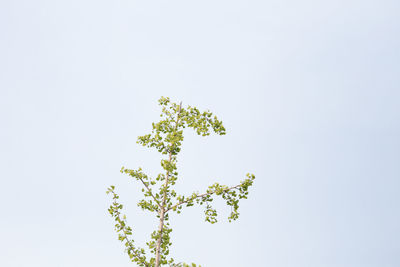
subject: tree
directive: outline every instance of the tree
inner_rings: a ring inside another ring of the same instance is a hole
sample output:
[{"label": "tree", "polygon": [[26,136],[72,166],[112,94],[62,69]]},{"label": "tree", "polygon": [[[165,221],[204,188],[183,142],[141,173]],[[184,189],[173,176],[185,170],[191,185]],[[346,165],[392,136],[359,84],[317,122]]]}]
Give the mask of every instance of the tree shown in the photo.
[{"label": "tree", "polygon": [[137,143],[149,148],[153,148],[167,157],[160,161],[165,173],[160,173],[155,179],[148,176],[140,168],[133,170],[122,167],[121,172],[129,175],[141,183],[143,187],[144,198],[137,203],[139,207],[155,214],[159,222],[158,230],[152,232],[150,241],[146,243],[153,257],[148,260],[144,249],[137,246],[132,238],[132,228],[127,225],[126,216],[121,214],[123,205],[118,202],[119,197],[115,191],[115,186],[109,186],[107,193],[112,195],[113,201],[108,210],[116,222],[115,229],[119,235],[119,240],[125,243],[126,251],[132,261],[140,266],[153,267],[169,264],[169,266],[197,266],[196,264],[176,263],[173,258],[168,259],[169,249],[171,245],[170,234],[172,230],[168,221],[171,213],[180,213],[183,206],[190,207],[196,204],[205,206],[205,221],[213,224],[217,222],[217,212],[211,205],[214,196],[220,196],[232,210],[228,218],[229,222],[238,219],[239,200],[247,198],[248,190],[256,177],[252,174],[247,174],[247,178],[238,184],[230,187],[216,183],[212,184],[203,194],[193,193],[187,196],[177,194],[173,188],[178,178],[177,165],[177,156],[180,152],[183,139],[183,129],[187,127],[195,130],[198,135],[209,136],[211,130],[220,135],[225,135],[225,129],[221,121],[209,111],[200,112],[196,107],[189,106],[185,109],[182,104],[171,103],[169,98],[161,97],[158,103],[162,106],[161,121],[152,124],[152,133],[138,137]]}]

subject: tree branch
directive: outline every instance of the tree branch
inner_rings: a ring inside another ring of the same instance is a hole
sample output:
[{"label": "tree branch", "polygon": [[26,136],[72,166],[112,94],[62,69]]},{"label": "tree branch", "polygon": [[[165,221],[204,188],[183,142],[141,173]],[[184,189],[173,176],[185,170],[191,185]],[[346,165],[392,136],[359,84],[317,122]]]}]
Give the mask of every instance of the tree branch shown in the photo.
[{"label": "tree branch", "polygon": [[[138,249],[136,248],[132,245],[132,241],[128,238],[128,233],[132,234],[131,231],[130,226],[126,227],[126,225],[125,216],[123,220],[122,220],[120,216],[121,212],[119,210],[119,206],[120,204],[116,202],[116,198],[117,196],[115,192],[114,192],[112,188],[109,192],[110,192],[114,195],[114,199],[113,204],[115,208],[113,210],[110,206],[110,208],[113,211],[112,216],[115,217],[115,221],[117,221],[117,223],[116,228],[118,225],[119,229],[117,232],[122,231],[123,234],[120,234],[120,237],[122,237],[121,241],[125,241],[131,252],[132,252],[132,257],[135,257],[138,261],[140,263],[144,264],[145,267],[150,267],[149,263],[146,262],[146,257],[141,255],[142,252]],[[131,255],[129,252],[128,251],[128,255]]]},{"label": "tree branch", "polygon": [[[138,249],[135,249],[131,243],[131,242],[128,238],[128,237],[125,232],[123,236],[124,238],[128,244],[128,245],[134,253],[134,256],[140,261],[138,262],[142,263],[146,266],[144,267],[150,267],[150,265],[145,261],[137,250]],[[142,261],[140,260],[144,260],[144,262],[139,262]],[[119,218],[119,215],[118,216]]]},{"label": "tree branch", "polygon": [[162,207],[160,203],[154,195],[153,195],[151,190],[148,185],[144,182],[142,178],[138,178],[143,184],[146,188],[150,195],[154,200],[160,208]]},{"label": "tree branch", "polygon": [[[195,196],[187,199],[183,201],[179,202],[176,204],[168,208],[166,211],[167,212],[172,209],[175,209],[180,206],[191,201],[195,200],[195,199],[204,197],[215,194],[218,191],[216,190],[209,192],[198,195]],[[239,184],[223,190],[221,191],[226,192],[227,192],[233,189],[235,189],[241,186],[243,184]]]}]

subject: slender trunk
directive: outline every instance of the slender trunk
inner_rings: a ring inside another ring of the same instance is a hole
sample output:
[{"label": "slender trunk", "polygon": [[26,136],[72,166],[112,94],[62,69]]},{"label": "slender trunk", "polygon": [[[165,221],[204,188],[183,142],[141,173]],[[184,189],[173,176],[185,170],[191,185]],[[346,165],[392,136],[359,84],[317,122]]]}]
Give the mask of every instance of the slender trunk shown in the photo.
[{"label": "slender trunk", "polygon": [[[166,210],[166,199],[167,195],[166,193],[168,185],[169,179],[169,173],[167,170],[166,177],[164,187],[163,199],[161,207],[159,213],[160,217],[159,228],[159,235],[156,246],[155,265],[155,267],[159,267],[160,266],[161,254],[161,248],[162,238],[164,226],[164,222]],[[174,132],[176,131],[178,125],[180,112],[181,110],[181,104],[180,104],[175,127]],[[170,151],[169,154],[169,161],[171,164],[172,158],[172,151]]]},{"label": "slender trunk", "polygon": [[[159,232],[159,237],[157,241],[156,248],[156,259],[155,266],[158,267],[160,266],[161,253],[161,247],[162,237],[164,225],[165,208],[166,198],[166,192],[168,184],[169,176],[169,172],[167,172],[165,181],[164,188],[163,200],[162,205],[160,209],[160,213]],[[172,154],[170,151],[169,156],[169,161],[170,163],[172,158]]]}]

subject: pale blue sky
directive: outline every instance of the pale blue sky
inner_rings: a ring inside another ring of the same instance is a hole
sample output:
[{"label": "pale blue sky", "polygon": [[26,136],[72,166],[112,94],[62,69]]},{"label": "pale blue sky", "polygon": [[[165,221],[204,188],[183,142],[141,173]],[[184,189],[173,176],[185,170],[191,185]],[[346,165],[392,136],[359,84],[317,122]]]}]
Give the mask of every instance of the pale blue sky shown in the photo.
[{"label": "pale blue sky", "polygon": [[[254,172],[257,178],[249,198],[241,204],[241,219],[229,225],[223,216],[217,225],[205,224],[201,208],[192,208],[171,221],[174,227],[172,253],[179,260],[198,263],[205,267],[251,267],[400,267],[400,2],[387,0],[291,1],[226,0],[200,1],[73,0],[65,1],[21,1],[1,0],[0,5],[0,173],[1,180],[0,267],[118,267],[132,266],[113,230],[113,221],[106,211],[110,200],[105,193],[107,185],[116,184],[138,243],[143,244],[158,223],[136,207],[140,186],[118,172],[122,165],[131,168],[141,166],[152,175],[160,171],[158,154],[135,144],[137,135],[146,134],[159,114],[157,99],[162,96],[213,111],[225,124],[228,135],[200,138],[188,131],[179,161],[182,179],[177,188],[184,192],[203,189],[215,181],[233,185],[243,179],[246,172]],[[220,202],[217,206],[222,216],[228,212]]]}]

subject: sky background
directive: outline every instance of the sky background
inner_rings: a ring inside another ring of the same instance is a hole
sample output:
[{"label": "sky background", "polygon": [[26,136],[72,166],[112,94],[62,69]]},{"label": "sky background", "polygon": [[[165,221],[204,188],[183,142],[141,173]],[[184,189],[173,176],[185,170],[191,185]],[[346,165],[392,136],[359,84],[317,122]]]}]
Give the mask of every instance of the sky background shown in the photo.
[{"label": "sky background", "polygon": [[170,1],[104,0],[35,1],[1,0],[0,5],[0,175],[1,182],[0,267],[119,267],[132,266],[113,228],[113,221],[106,210],[111,201],[105,193],[107,186],[116,185],[138,245],[143,246],[149,235],[157,226],[157,221],[135,206],[140,197],[140,185],[119,172],[121,166],[136,168],[140,166],[149,174],[154,175],[161,171],[159,154],[136,144],[137,136],[147,134],[160,112],[157,102],[160,96],[168,96],[174,101],[212,111],[224,122],[228,135],[200,138],[188,129],[178,165],[181,177],[176,189],[183,193],[201,191],[216,181],[231,185],[243,180],[247,172],[255,172],[256,180],[247,200],[242,201],[239,220],[229,224],[226,219],[229,211],[222,202],[215,202],[221,216],[218,225],[204,223],[203,208],[192,207],[172,219],[172,254],[178,261],[195,262],[205,267],[245,267],[249,266],[284,267],[400,267],[400,2],[396,0],[278,1],[241,0]]}]

